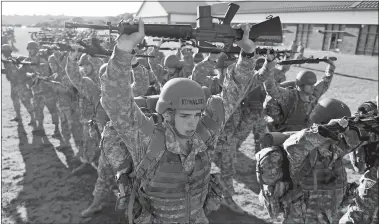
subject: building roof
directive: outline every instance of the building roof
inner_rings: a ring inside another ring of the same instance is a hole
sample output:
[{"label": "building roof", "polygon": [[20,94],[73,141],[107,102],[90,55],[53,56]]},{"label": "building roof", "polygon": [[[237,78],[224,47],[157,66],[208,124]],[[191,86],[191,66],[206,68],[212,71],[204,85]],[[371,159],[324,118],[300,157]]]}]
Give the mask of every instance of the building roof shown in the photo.
[{"label": "building roof", "polygon": [[[301,12],[324,11],[345,11],[367,9],[378,9],[378,1],[341,1],[337,2],[236,2],[240,7],[238,13],[261,13],[284,12]],[[212,5],[212,14],[223,14],[226,12],[229,3],[223,3],[219,4]]]}]

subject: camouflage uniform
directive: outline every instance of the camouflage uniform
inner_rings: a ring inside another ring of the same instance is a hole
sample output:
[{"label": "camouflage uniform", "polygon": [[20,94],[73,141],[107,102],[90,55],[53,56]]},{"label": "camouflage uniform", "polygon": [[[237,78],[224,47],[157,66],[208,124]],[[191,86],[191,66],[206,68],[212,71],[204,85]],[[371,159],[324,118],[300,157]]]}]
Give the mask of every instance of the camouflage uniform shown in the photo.
[{"label": "camouflage uniform", "polygon": [[[104,200],[106,195],[110,194],[110,187],[115,174],[117,170],[119,170],[121,163],[126,160],[131,156],[127,151],[126,147],[122,140],[118,135],[114,128],[111,125],[109,121],[105,126],[102,135],[102,151],[99,160],[98,172],[98,176],[93,194],[94,197],[100,200]],[[145,68],[140,65],[133,68],[133,73],[135,82],[132,85],[133,96],[140,96],[147,91],[148,85],[148,76],[146,75],[149,71]],[[103,110],[101,105],[98,106]]]},{"label": "camouflage uniform", "polygon": [[176,54],[177,56],[181,61],[183,58],[183,65],[184,77],[188,78],[192,73],[194,67],[194,63],[193,52],[191,51],[184,50],[180,51],[179,48]]},{"label": "camouflage uniform", "polygon": [[343,200],[347,185],[347,175],[342,162],[344,156],[357,146],[360,142],[356,132],[348,130],[341,134],[346,141],[342,140],[338,142],[323,136],[318,132],[317,125],[302,130],[292,135],[285,141],[283,145],[288,157],[290,173],[294,187],[293,191],[297,191],[302,193],[297,198],[293,198],[292,202],[289,206],[284,222],[290,224],[335,223],[338,221],[338,209]]},{"label": "camouflage uniform", "polygon": [[[83,146],[79,150],[78,155],[80,156],[82,163],[91,163],[96,160],[96,154],[99,153],[98,148],[98,142],[91,138],[89,130],[88,122],[94,117],[94,113],[96,105],[96,102],[93,101],[93,97],[89,92],[89,90],[85,84],[86,82],[82,79],[86,76],[79,70],[79,64],[75,61],[73,61],[67,56],[66,73],[72,84],[78,90],[79,94],[79,101],[80,121],[82,128]],[[97,74],[93,68],[91,74],[86,77],[91,79],[97,76]]]},{"label": "camouflage uniform", "polygon": [[164,68],[162,64],[161,64],[164,58],[165,58],[162,52],[160,52],[158,48],[154,47],[149,53],[150,56],[155,56],[155,58],[149,58],[148,60],[151,70],[154,74],[158,81],[161,85],[164,85],[164,83],[173,78],[184,77],[186,77],[185,70],[184,72],[183,68],[178,70],[173,74],[168,74],[168,73]]},{"label": "camouflage uniform", "polygon": [[68,78],[64,70],[66,66],[67,59],[67,55],[60,55],[52,54],[48,59],[49,64],[52,71],[55,77],[55,81],[60,82],[62,85],[55,85],[54,88],[57,94],[57,104],[59,112],[61,123],[61,129],[64,145],[70,145],[71,132],[75,141],[75,145],[79,148],[83,147],[82,146],[82,125],[80,125],[80,119],[78,107],[79,105],[79,97],[77,91]]},{"label": "camouflage uniform", "polygon": [[21,101],[29,113],[31,117],[31,121],[33,124],[35,118],[34,109],[32,104],[32,100],[33,96],[32,92],[27,86],[27,79],[25,73],[19,71],[19,68],[15,65],[11,63],[5,63],[4,66],[6,77],[10,82],[11,86],[11,97],[14,107],[16,114],[16,118],[17,118],[21,119],[20,106],[20,101]]},{"label": "camouflage uniform", "polygon": [[379,192],[378,179],[378,167],[376,166],[366,171],[360,179],[360,184],[357,190],[357,194],[354,200],[353,204],[349,205],[348,211],[342,217],[339,222],[341,224],[350,224],[354,223],[367,224],[371,224],[378,223]]},{"label": "camouflage uniform", "polygon": [[[55,126],[55,135],[59,129],[59,116],[56,102],[57,102],[56,96],[54,93],[52,85],[41,80],[35,79],[33,82],[31,89],[33,90],[35,114],[37,123],[37,129],[43,129],[43,125],[44,115],[43,111],[45,104],[51,114],[52,118],[52,122]],[[46,77],[50,76],[50,70],[49,66],[48,61],[38,56],[32,56],[34,57],[29,57],[24,60],[26,61],[35,62],[39,66],[31,66],[22,72],[36,72],[39,76]]]},{"label": "camouflage uniform", "polygon": [[283,88],[276,82],[274,76],[270,76],[266,82],[264,83],[267,94],[264,104],[265,113],[271,115],[266,117],[266,121],[271,119],[277,131],[297,131],[310,126],[308,117],[316,105],[320,97],[328,90],[334,74],[335,66],[328,65],[325,72],[325,76],[319,81],[314,84],[314,90],[312,95],[307,99],[302,97],[297,89]]},{"label": "camouflage uniform", "polygon": [[[199,184],[196,188],[202,187],[201,193],[198,190],[194,192],[192,184],[184,184],[174,190],[178,193],[187,190],[185,194],[186,201],[192,205],[189,209],[181,200],[164,198],[164,200],[155,198],[153,191],[160,188],[158,185],[154,187],[152,185],[154,178],[160,178],[163,176],[154,176],[152,181],[146,185],[143,189],[146,198],[150,202],[151,212],[143,221],[150,223],[195,222],[199,222],[209,223],[204,214],[203,207],[206,198],[210,172],[210,165],[206,151],[208,145],[214,145],[215,141],[210,142],[206,145],[197,134],[189,140],[193,149],[187,157],[182,156],[179,144],[176,140],[174,133],[168,124],[163,124],[165,129],[165,134],[166,150],[162,151],[163,155],[161,160],[165,161],[171,157],[172,163],[181,166],[179,173],[175,173],[175,175],[183,175],[198,166],[205,166],[200,170],[195,169],[197,174],[203,177],[190,175],[194,182]],[[139,164],[146,153],[149,143],[152,138],[152,132],[155,128],[151,119],[147,119],[134,102],[132,97],[130,85],[130,62],[133,56],[126,52],[121,51],[116,47],[108,64],[107,73],[102,76],[102,104],[104,108],[110,116],[111,122],[127,146],[133,160],[135,166]],[[220,120],[227,120],[234,112],[236,107],[242,100],[249,85],[259,85],[267,77],[257,76],[252,76],[250,71],[254,66],[254,60],[240,58],[236,65],[229,67],[227,76],[225,82],[225,87],[220,97],[216,96],[211,97],[208,101],[207,109],[211,116],[216,114],[216,110],[224,108],[224,117]],[[209,129],[211,135],[218,139],[217,130]],[[157,171],[162,172],[163,167],[158,164]],[[203,178],[203,185],[197,182],[199,178]],[[176,180],[171,184],[179,184],[180,180]],[[167,194],[164,192],[158,191],[157,194]],[[168,176],[164,179],[171,179]],[[176,206],[171,203],[177,203]]]}]

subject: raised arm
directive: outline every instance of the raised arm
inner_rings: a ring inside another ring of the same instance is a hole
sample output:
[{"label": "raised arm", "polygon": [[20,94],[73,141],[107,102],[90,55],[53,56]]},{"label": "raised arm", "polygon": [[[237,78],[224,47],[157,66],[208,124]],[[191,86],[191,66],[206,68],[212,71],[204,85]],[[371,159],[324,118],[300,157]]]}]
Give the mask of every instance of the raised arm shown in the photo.
[{"label": "raised arm", "polygon": [[79,91],[80,94],[82,94],[87,97],[85,89],[85,85],[82,80],[83,79],[83,75],[79,72],[79,66],[77,62],[75,60],[77,54],[76,53],[78,52],[70,52],[68,58],[67,56],[67,61],[65,71],[66,69],[66,74],[75,88]]},{"label": "raised arm", "polygon": [[149,88],[150,80],[149,74],[150,72],[144,67],[138,64],[134,65],[136,66],[131,66],[133,67],[134,81],[132,84],[132,89],[134,97],[135,96],[142,96],[146,93],[148,88]]},{"label": "raised arm", "polygon": [[132,156],[135,165],[138,165],[144,155],[154,130],[154,125],[153,120],[146,117],[142,112],[135,102],[131,84],[132,69],[131,62],[133,57],[132,50],[141,40],[144,36],[144,26],[142,20],[140,20],[139,27],[139,32],[129,35],[123,34],[118,39],[112,55],[109,61],[105,74],[101,76],[101,90],[102,94],[101,103],[104,109],[107,113],[113,125],[125,143]]},{"label": "raised arm", "polygon": [[[264,83],[264,86],[267,94],[270,95],[273,99],[277,100],[279,104],[283,105],[287,104],[287,102],[291,93],[290,89],[280,87],[280,83],[278,83],[275,79],[274,69],[270,72],[268,77]],[[273,64],[276,62],[272,62]]]},{"label": "raised arm", "polygon": [[313,94],[316,98],[320,98],[329,88],[333,77],[334,76],[335,66],[333,62],[329,60],[327,63],[328,63],[328,65],[325,71],[325,76],[319,81],[313,86],[315,86]]}]

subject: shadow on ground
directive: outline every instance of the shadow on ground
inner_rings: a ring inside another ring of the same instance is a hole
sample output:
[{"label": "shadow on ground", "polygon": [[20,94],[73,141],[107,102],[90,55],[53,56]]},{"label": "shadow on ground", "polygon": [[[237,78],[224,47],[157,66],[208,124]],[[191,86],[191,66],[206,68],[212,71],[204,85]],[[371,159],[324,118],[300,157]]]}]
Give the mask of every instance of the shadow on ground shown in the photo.
[{"label": "shadow on ground", "polygon": [[[15,222],[20,224],[27,223],[89,223],[89,220],[85,220],[80,217],[80,212],[88,206],[92,200],[92,193],[97,176],[96,172],[92,169],[86,170],[79,175],[75,176],[71,175],[71,170],[65,166],[57,156],[55,149],[46,136],[42,136],[33,135],[31,144],[29,144],[27,135],[22,124],[19,124],[17,129],[19,138],[19,149],[22,155],[25,165],[25,173],[22,181],[18,182],[23,188],[17,197],[11,201],[8,207],[4,207],[4,212],[13,218]],[[90,223],[117,223],[117,215],[114,211],[112,204],[106,207],[100,215],[90,221]],[[72,149],[67,149],[61,153],[64,153],[68,159],[73,155]],[[73,165],[72,161],[67,161],[67,163]],[[111,201],[116,199],[110,198]]]}]

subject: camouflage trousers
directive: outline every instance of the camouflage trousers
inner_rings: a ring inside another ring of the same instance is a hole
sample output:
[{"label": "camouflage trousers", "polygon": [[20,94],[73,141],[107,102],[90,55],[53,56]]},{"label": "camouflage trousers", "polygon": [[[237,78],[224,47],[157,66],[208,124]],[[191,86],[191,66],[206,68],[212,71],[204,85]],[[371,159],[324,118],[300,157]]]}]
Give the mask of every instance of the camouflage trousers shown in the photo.
[{"label": "camouflage trousers", "polygon": [[11,97],[16,115],[17,116],[21,117],[20,111],[21,107],[20,102],[20,100],[30,114],[32,115],[34,112],[34,108],[32,102],[33,95],[31,90],[25,85],[20,84],[18,85],[11,85]]},{"label": "camouflage trousers", "polygon": [[[164,222],[155,217],[149,212],[145,210],[144,209],[140,217],[133,221],[137,224],[165,224],[168,222]],[[209,221],[205,214],[203,209],[202,208],[199,214],[195,219],[195,220],[190,221],[191,224],[208,224],[209,222]],[[177,224],[176,222],[175,224]]]},{"label": "camouflage trousers", "polygon": [[237,139],[233,137],[224,136],[220,136],[215,149],[210,155],[213,162],[220,168],[221,178],[224,182],[227,188],[231,195],[235,194],[233,184],[233,178],[236,172],[235,164],[237,163],[236,152]]},{"label": "camouflage trousers", "polygon": [[90,128],[88,124],[89,119],[86,121],[82,119],[81,122],[83,133],[82,131],[83,141],[83,147],[79,149],[78,155],[79,154],[80,155],[80,159],[82,163],[91,163],[96,161],[97,163],[100,154],[100,150],[99,146],[100,140],[97,136],[91,136],[90,132]]},{"label": "camouflage trousers", "polygon": [[124,162],[130,158],[130,154],[116,131],[113,128],[112,129],[108,121],[108,124],[104,128],[102,135],[102,142],[100,147],[102,147],[99,159],[99,163],[97,172],[98,176],[93,193],[93,196],[101,200],[105,200],[109,196],[111,192],[111,188],[114,183],[114,180],[116,172],[123,169]]},{"label": "camouflage trousers", "polygon": [[[237,144],[237,149],[239,149],[242,144],[247,138],[250,134],[252,132],[254,136],[254,141],[255,153],[259,152],[261,148],[260,145],[260,140],[263,134],[267,132],[266,122],[264,118],[263,107],[254,106],[253,107],[251,103],[241,104],[241,118],[240,123],[237,128],[234,136],[238,139]],[[260,101],[256,103],[262,104]]]},{"label": "camouflage trousers", "polygon": [[378,167],[372,167],[370,170],[366,171],[362,177],[361,177],[359,186],[356,191],[354,202],[348,207],[348,211],[343,215],[339,222],[341,224],[354,223],[371,224],[378,223],[379,211],[379,199],[378,172]]},{"label": "camouflage trousers", "polygon": [[338,214],[339,208],[343,198],[346,188],[339,188],[341,189],[329,190],[303,190],[303,197],[290,204],[289,212],[283,221],[283,224],[333,224],[338,223]]},{"label": "camouflage trousers", "polygon": [[59,118],[57,106],[57,102],[56,95],[51,92],[47,93],[43,92],[41,93],[34,93],[34,99],[35,115],[37,123],[37,127],[42,128],[43,126],[44,115],[43,111],[45,106],[47,107],[51,115],[53,124],[58,125],[59,123]]},{"label": "camouflage trousers", "polygon": [[82,126],[80,122],[80,114],[78,108],[79,105],[78,100],[72,99],[71,97],[67,96],[60,96],[58,99],[58,103],[57,105],[61,122],[61,131],[63,139],[65,142],[69,142],[71,138],[71,133],[74,139],[75,143],[75,145],[80,149],[83,145],[82,135],[83,133]]}]

